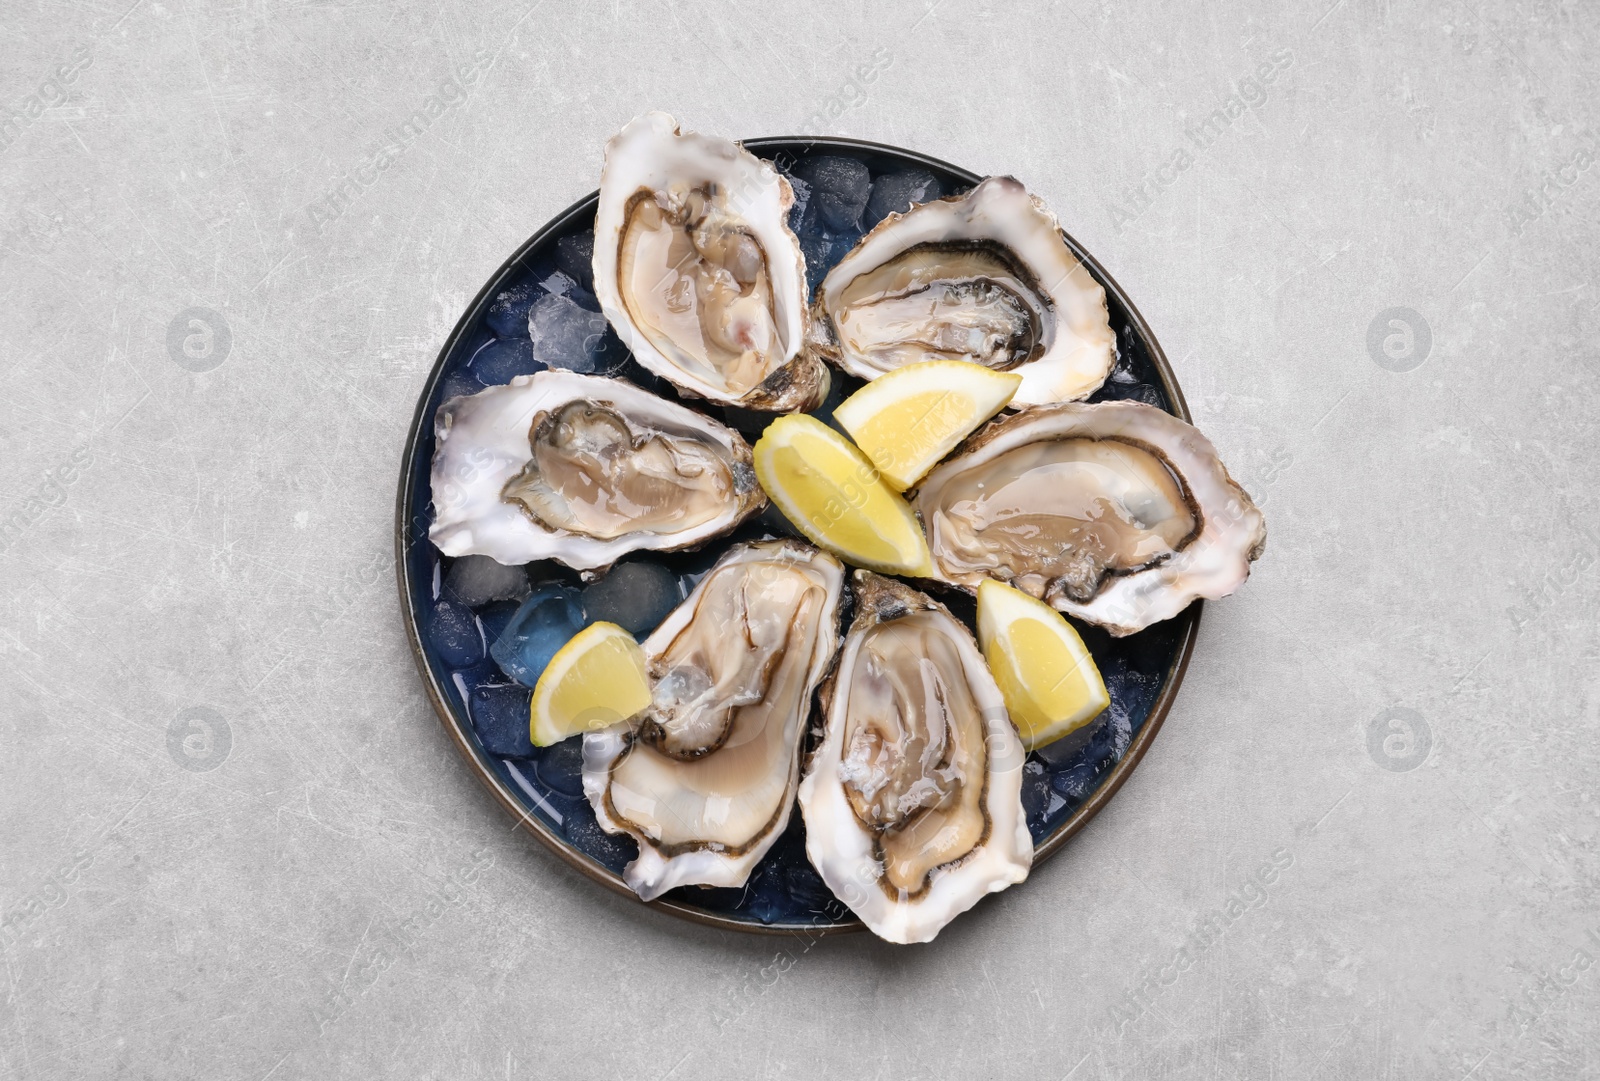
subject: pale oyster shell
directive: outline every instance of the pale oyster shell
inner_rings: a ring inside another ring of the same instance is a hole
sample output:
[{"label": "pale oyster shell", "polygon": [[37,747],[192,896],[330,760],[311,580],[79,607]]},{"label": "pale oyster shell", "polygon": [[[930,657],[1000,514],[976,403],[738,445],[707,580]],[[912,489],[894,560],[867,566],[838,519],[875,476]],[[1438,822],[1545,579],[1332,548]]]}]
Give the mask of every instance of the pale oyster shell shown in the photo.
[{"label": "pale oyster shell", "polygon": [[1056,217],[1016,179],[1004,176],[987,178],[966,194],[918,205],[903,214],[892,214],[866,235],[822,280],[813,307],[810,335],[813,350],[858,377],[869,381],[907,363],[939,359],[967,360],[1022,376],[1013,405],[1051,403],[1087,397],[1102,385],[1115,363],[1116,350],[1103,288],[1066,246]]},{"label": "pale oyster shell", "polygon": [[807,292],[804,256],[786,221],[794,195],[786,178],[732,141],[679,130],[672,116],[654,111],[635,119],[607,144],[596,219],[593,264],[595,292],[609,321],[640,364],[690,395],[754,410],[788,412],[813,408],[825,398],[830,380],[826,366],[804,351]]},{"label": "pale oyster shell", "polygon": [[930,545],[936,577],[973,592],[986,576],[1008,582],[1070,614],[1124,636],[1179,613],[1197,598],[1221,598],[1242,585],[1265,546],[1266,521],[1247,493],[1231,478],[1210,441],[1191,425],[1154,407],[1129,401],[1032,407],[990,423],[924,478],[912,498]]},{"label": "pale oyster shell", "polygon": [[736,546],[710,570],[687,599],[642,643],[655,702],[642,717],[584,737],[583,785],[602,828],[634,837],[640,855],[624,869],[624,881],[647,901],[679,885],[741,886],[788,824],[799,774],[801,746],[815,691],[835,657],[844,568],[834,557],[799,541],[780,539]]},{"label": "pale oyster shell", "polygon": [[[431,482],[434,517],[428,536],[445,556],[486,555],[508,566],[552,558],[581,571],[604,568],[634,550],[670,551],[693,547],[730,530],[767,503],[752,470],[750,447],[735,430],[621,380],[550,369],[441,404],[436,417]],[[529,475],[542,451],[546,469],[569,469],[561,455],[582,458],[600,480],[617,484],[606,506],[591,513],[575,501],[563,508],[561,479]],[[537,428],[570,406],[591,414],[594,422],[570,447],[558,445],[550,427]],[[638,446],[621,446],[631,435]]]},{"label": "pale oyster shell", "polygon": [[854,576],[857,610],[824,695],[824,730],[799,790],[809,859],[829,887],[876,935],[896,943],[926,942],[980,899],[1027,878],[1034,852],[1020,797],[1025,752],[996,683],[968,629],[932,599],[892,579],[859,570]]}]

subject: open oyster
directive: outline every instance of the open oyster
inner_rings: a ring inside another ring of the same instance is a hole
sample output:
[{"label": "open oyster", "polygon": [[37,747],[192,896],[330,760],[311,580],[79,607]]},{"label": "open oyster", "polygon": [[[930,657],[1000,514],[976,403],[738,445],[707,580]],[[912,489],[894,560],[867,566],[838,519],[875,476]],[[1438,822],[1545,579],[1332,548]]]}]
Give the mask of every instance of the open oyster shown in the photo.
[{"label": "open oyster", "polygon": [[625,868],[624,880],[646,901],[680,885],[740,886],[787,825],[798,779],[800,744],[816,688],[835,656],[844,568],[834,557],[795,540],[775,540],[736,546],[711,569],[690,595],[643,644],[653,697],[652,707],[632,722],[584,736],[583,784],[601,826],[609,832],[627,832],[639,843],[639,856]]},{"label": "open oyster", "polygon": [[640,363],[689,394],[750,409],[785,412],[814,408],[828,392],[827,366],[803,351],[807,296],[804,258],[786,220],[794,197],[787,179],[734,142],[679,130],[671,116],[653,111],[634,120],[608,143],[596,219],[593,263],[595,292],[609,321]]},{"label": "open oyster", "polygon": [[965,360],[1023,376],[1013,405],[1050,403],[1087,397],[1103,383],[1115,362],[1115,339],[1109,324],[1104,291],[1068,249],[1055,216],[1012,177],[991,177],[962,196],[922,204],[901,215],[890,214],[829,272],[819,287],[809,335],[815,351],[866,381],[911,362],[942,359]]},{"label": "open oyster", "polygon": [[857,611],[825,692],[825,729],[799,790],[809,859],[832,891],[877,935],[897,943],[930,941],[948,922],[987,895],[1027,878],[1034,852],[1020,800],[1024,752],[998,689],[969,631],[935,601],[891,579],[856,571]]},{"label": "open oyster", "polygon": [[750,448],[737,432],[693,411],[619,380],[551,370],[513,379],[511,383],[445,402],[437,412],[431,486],[435,517],[429,537],[446,556],[487,555],[507,565],[552,557],[576,569],[603,568],[634,549],[671,550],[692,547],[731,529],[766,503],[752,470]]},{"label": "open oyster", "polygon": [[1209,440],[1189,424],[1147,404],[1121,401],[1091,405],[1074,403],[1026,409],[988,425],[923,480],[914,500],[928,538],[936,577],[973,591],[986,576],[1007,582],[1063,611],[1125,636],[1178,613],[1196,598],[1220,598],[1240,587],[1265,545],[1265,518],[1228,473]]}]

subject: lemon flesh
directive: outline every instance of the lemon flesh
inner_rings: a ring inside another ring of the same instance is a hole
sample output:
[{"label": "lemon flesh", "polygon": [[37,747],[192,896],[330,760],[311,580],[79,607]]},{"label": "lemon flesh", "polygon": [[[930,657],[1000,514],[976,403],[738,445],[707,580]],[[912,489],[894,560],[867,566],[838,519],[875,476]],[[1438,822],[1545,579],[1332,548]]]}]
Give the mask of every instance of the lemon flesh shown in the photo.
[{"label": "lemon flesh", "polygon": [[614,623],[597,622],[581,630],[557,652],[536,682],[530,705],[530,734],[533,745],[544,747],[584,732],[605,728],[639,714],[652,703],[642,649],[628,632]]},{"label": "lemon flesh", "polygon": [[867,458],[843,436],[809,415],[791,414],[772,421],[754,447],[754,466],[761,485],[783,514],[813,542],[852,564],[884,573],[920,576],[932,574],[930,551],[910,505],[882,479]]},{"label": "lemon flesh", "polygon": [[1022,376],[963,361],[937,360],[903,366],[868,383],[836,408],[833,415],[896,492],[911,487],[965,437],[1007,405],[1022,383]]},{"label": "lemon flesh", "polygon": [[1094,660],[1075,629],[1051,606],[999,581],[987,580],[978,589],[978,635],[982,649],[1027,750],[1034,750],[1084,728],[1110,704],[1110,698]]}]

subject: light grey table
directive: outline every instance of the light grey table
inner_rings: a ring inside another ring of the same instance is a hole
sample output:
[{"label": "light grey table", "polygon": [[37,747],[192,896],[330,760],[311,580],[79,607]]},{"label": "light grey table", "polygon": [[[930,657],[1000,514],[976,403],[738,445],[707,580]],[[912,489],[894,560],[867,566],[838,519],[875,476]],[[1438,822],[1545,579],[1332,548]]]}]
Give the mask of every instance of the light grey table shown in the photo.
[{"label": "light grey table", "polygon": [[[1321,0],[1308,4],[853,4],[662,3],[397,5],[12,2],[0,16],[0,340],[0,810],[0,1077],[321,1078],[1541,1078],[1600,1077],[1600,963],[1596,428],[1597,9],[1581,0]],[[468,299],[521,239],[595,184],[605,137],[652,106],[704,131],[749,137],[809,130],[882,140],[1027,181],[1131,292],[1171,355],[1197,421],[1266,508],[1272,537],[1253,580],[1209,611],[1182,696],[1149,756],[1109,809],[1024,886],[985,903],[926,948],[894,948],[859,935],[812,944],[721,934],[653,913],[575,877],[505,818],[457,760],[422,696],[396,611],[389,540],[398,454],[423,376]]]}]

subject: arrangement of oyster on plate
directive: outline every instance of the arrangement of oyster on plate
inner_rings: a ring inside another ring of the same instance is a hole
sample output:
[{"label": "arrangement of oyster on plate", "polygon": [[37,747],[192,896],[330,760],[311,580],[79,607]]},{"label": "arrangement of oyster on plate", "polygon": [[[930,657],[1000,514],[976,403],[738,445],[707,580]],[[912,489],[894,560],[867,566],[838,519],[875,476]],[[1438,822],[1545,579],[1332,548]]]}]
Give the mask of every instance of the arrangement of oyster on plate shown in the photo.
[{"label": "arrangement of oyster on plate", "polygon": [[435,514],[429,537],[445,556],[486,555],[508,565],[552,557],[576,569],[604,568],[626,553],[642,549],[665,551],[696,545],[728,531],[767,503],[753,473],[750,448],[736,431],[624,381],[549,370],[444,402],[437,413],[431,485]]},{"label": "arrangement of oyster on plate", "polygon": [[[1193,625],[1153,630],[1125,648],[1073,620],[1128,636],[1240,587],[1265,544],[1265,521],[1204,436],[1183,420],[1136,400],[1082,403],[1089,395],[1169,400],[1158,348],[1140,336],[1103,392],[1118,355],[1104,288],[1074,254],[1052,213],[1012,177],[991,177],[966,190],[932,162],[881,174],[886,154],[801,150],[780,169],[729,140],[681,131],[666,113],[644,114],[608,143],[591,239],[580,221],[521,252],[461,353],[492,358],[444,371],[430,479],[436,562],[430,591],[408,561],[408,597],[428,616],[423,638],[462,703],[451,714],[525,791],[516,797],[548,841],[555,833],[645,900],[668,900],[784,927],[837,923],[847,908],[884,940],[925,943],[984,897],[1027,878],[1036,852],[1088,806],[1159,705]],[[555,369],[512,375],[589,349],[604,327],[597,305],[632,357],[606,352],[611,378]],[[847,392],[829,399],[831,363]],[[949,608],[911,585],[942,589]]]},{"label": "arrangement of oyster on plate", "polygon": [[817,291],[810,337],[815,349],[851,374],[868,381],[910,363],[933,360],[966,360],[1023,377],[1013,401],[1017,405],[1050,403],[1085,398],[1103,384],[1115,362],[1115,339],[1109,324],[1104,291],[1066,246],[1056,217],[1012,177],[989,177],[964,195],[917,205],[904,214],[890,215],[829,271]]},{"label": "arrangement of oyster on plate", "polygon": [[825,364],[805,351],[806,279],[804,257],[786,219],[794,198],[790,183],[772,166],[728,140],[680,131],[672,117],[655,111],[630,122],[607,146],[596,219],[593,264],[595,292],[612,326],[642,365],[690,395],[756,410],[786,412],[814,408],[827,394],[829,379]]},{"label": "arrangement of oyster on plate", "polygon": [[824,695],[824,730],[799,791],[809,857],[831,890],[878,936],[897,943],[926,942],[981,898],[1027,878],[1034,852],[1020,797],[1024,751],[997,686],[969,630],[936,601],[894,580],[859,570],[855,573],[856,613]]},{"label": "arrangement of oyster on plate", "polygon": [[1246,492],[1231,478],[1209,440],[1188,423],[1143,403],[1122,401],[1029,408],[989,424],[925,477],[913,501],[927,535],[937,577],[973,592],[986,577],[1004,581],[1073,615],[1125,636],[1178,614],[1196,598],[1223,598],[1242,585],[1265,546],[1265,520]]},{"label": "arrangement of oyster on plate", "polygon": [[583,787],[603,829],[633,836],[640,854],[624,871],[625,882],[647,901],[680,884],[740,886],[787,825],[799,774],[800,746],[815,691],[835,656],[844,568],[836,559],[800,541],[778,540],[736,546],[709,571],[685,602],[642,643],[653,697],[649,708],[634,721],[584,736]]}]

